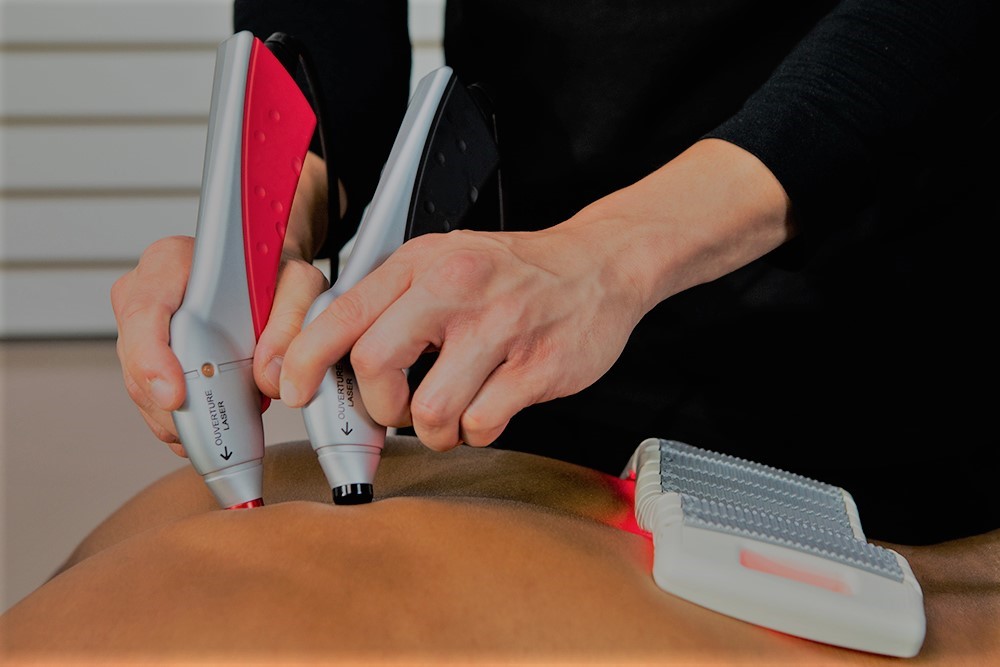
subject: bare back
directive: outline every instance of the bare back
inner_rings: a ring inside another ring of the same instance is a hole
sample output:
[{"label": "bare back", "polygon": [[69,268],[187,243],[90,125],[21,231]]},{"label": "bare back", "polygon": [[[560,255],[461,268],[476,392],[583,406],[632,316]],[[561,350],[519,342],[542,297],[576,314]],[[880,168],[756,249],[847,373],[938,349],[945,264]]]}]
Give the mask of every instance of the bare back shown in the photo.
[{"label": "bare back", "polygon": [[[124,505],[87,538],[59,574],[0,618],[5,660],[103,664],[120,660],[156,664],[326,663],[339,661],[372,663],[719,664],[861,664],[900,661],[842,649],[783,635],[712,612],[659,590],[651,579],[652,542],[633,523],[631,483],[569,464],[515,452],[464,447],[446,454],[433,453],[412,438],[390,438],[376,482],[377,501],[352,508],[331,505],[327,485],[307,442],[271,446],[266,457],[265,508],[221,512],[193,469],[183,469],[164,478]],[[985,536],[929,547],[894,547],[908,558],[924,590],[929,632],[920,655],[907,663],[1000,664],[1000,531]]]}]

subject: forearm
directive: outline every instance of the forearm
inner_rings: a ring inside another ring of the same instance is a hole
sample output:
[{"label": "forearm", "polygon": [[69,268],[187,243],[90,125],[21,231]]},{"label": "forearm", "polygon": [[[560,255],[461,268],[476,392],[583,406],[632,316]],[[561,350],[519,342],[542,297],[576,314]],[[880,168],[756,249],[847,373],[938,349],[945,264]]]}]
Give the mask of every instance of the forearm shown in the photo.
[{"label": "forearm", "polygon": [[789,198],[775,177],[757,158],[740,148],[722,140],[709,139],[698,142],[675,159],[638,182],[601,199],[555,229],[570,236],[581,236],[597,256],[601,265],[615,268],[607,274],[628,283],[622,289],[635,295],[643,314],[661,301],[688,288],[718,278],[768,253],[793,236]]},{"label": "forearm", "polygon": [[837,226],[871,201],[888,183],[926,163],[927,157],[954,141],[957,128],[984,127],[992,109],[981,82],[992,77],[992,26],[996,26],[997,4],[980,0],[922,0],[879,2],[848,0],[841,3],[808,34],[737,113],[710,133],[756,154],[778,178],[794,203],[801,234],[807,237],[827,226]]},{"label": "forearm", "polygon": [[325,163],[321,157],[310,151],[306,155],[293,201],[284,240],[284,251],[311,262],[315,258],[326,237],[329,218],[327,206],[328,199]]}]

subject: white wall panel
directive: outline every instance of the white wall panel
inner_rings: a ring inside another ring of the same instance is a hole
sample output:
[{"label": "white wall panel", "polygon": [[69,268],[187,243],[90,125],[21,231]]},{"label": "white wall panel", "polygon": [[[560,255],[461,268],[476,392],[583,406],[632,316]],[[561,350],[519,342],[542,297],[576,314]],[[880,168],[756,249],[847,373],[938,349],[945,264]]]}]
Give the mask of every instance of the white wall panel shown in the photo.
[{"label": "white wall panel", "polygon": [[0,331],[8,338],[99,336],[113,335],[116,330],[110,299],[110,291],[114,281],[128,270],[130,266],[92,266],[84,268],[70,264],[63,267],[50,268],[44,267],[6,267],[0,274]]},{"label": "white wall panel", "polygon": [[442,39],[444,12],[444,0],[409,0],[409,30],[411,41],[415,47],[425,46],[434,49],[438,48]]},{"label": "white wall panel", "polygon": [[3,155],[0,188],[7,190],[62,189],[68,190],[91,189],[196,189],[200,186],[208,124],[158,124],[142,125],[109,123],[90,125],[16,125],[4,128],[1,148]]},{"label": "white wall panel", "polygon": [[105,116],[117,117],[128,116],[167,118],[174,116],[207,118],[210,106],[216,48],[169,51],[122,51],[72,50],[44,52],[14,51],[0,56],[0,79],[3,83],[3,94],[0,98],[0,117],[55,118]]},{"label": "white wall panel", "polygon": [[195,234],[199,198],[195,194],[177,196],[33,197],[0,199],[0,262],[30,263],[113,261],[126,263],[134,262],[148,245],[165,236]]},{"label": "white wall panel", "polygon": [[[108,294],[113,280],[133,266],[144,248],[165,235],[194,234],[216,49],[232,31],[232,0],[0,0],[0,337],[113,336],[116,332]],[[442,63],[443,0],[410,0],[410,33],[414,47],[412,85]]]},{"label": "white wall panel", "polygon": [[105,45],[109,43],[154,44],[200,43],[215,44],[232,30],[232,2],[228,0],[3,0],[0,9],[0,43],[7,45],[35,45],[40,43]]}]

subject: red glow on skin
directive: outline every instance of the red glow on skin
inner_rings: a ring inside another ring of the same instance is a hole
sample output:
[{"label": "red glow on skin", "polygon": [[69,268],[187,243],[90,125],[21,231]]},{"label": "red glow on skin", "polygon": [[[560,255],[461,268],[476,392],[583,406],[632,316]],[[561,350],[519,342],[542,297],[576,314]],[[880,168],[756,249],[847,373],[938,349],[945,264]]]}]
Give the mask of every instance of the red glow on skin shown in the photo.
[{"label": "red glow on skin", "polygon": [[252,508],[261,507],[265,505],[261,497],[257,499],[234,505],[226,509],[234,510],[232,509],[248,509]]},{"label": "red glow on skin", "polygon": [[641,566],[647,573],[652,571],[654,556],[654,547],[651,533],[641,528],[636,518],[634,509],[636,481],[634,476],[625,479],[617,478],[606,478],[607,486],[616,497],[617,511],[604,519],[609,526],[639,536],[643,540],[634,545],[637,549],[634,555],[641,562]]},{"label": "red glow on skin", "polygon": [[649,533],[640,527],[635,516],[634,508],[635,494],[635,476],[633,475],[626,479],[612,479],[609,485],[626,510],[617,516],[609,517],[608,524],[614,527],[641,536],[649,537]]},{"label": "red glow on skin", "polygon": [[849,587],[842,581],[833,577],[777,561],[750,550],[741,549],[739,557],[740,564],[747,568],[829,590],[841,594],[849,595],[851,592]]}]

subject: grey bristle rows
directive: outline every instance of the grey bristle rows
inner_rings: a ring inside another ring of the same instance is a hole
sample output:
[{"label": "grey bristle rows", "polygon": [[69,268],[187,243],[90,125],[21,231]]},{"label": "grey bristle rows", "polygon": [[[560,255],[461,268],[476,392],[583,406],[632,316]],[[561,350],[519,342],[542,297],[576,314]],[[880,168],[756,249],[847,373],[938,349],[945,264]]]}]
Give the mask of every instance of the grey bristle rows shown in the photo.
[{"label": "grey bristle rows", "polygon": [[662,440],[660,446],[660,478],[662,491],[680,493],[685,524],[736,534],[822,556],[901,582],[904,573],[892,552],[855,537],[840,488],[805,477],[732,456],[696,448],[681,442]]}]

